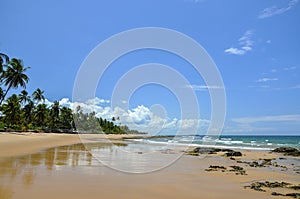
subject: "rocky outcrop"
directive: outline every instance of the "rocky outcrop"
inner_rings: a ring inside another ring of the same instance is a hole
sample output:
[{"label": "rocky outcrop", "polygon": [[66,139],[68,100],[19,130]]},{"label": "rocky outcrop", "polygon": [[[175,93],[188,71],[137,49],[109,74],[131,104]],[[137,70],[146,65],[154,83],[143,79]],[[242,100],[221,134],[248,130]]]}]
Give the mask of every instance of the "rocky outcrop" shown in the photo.
[{"label": "rocky outcrop", "polygon": [[[262,188],[271,188],[269,189],[276,188],[283,188],[295,190],[299,190],[300,189],[300,185],[294,185],[290,183],[284,182],[272,182],[267,181],[263,182],[256,182],[252,183],[248,186],[243,187],[246,188],[250,188],[256,191],[266,192],[266,190]],[[300,198],[300,193],[290,193],[284,194],[276,192],[272,192],[271,195],[276,196],[288,196],[296,198]]]},{"label": "rocky outcrop", "polygon": [[210,172],[215,171],[228,172],[232,172],[236,174],[237,175],[247,175],[245,170],[243,170],[245,169],[239,166],[231,166],[230,165],[231,169],[227,169],[226,167],[222,166],[210,165],[208,169],[206,169],[204,170]]},{"label": "rocky outcrop", "polygon": [[190,155],[196,155],[196,156],[200,154],[217,154],[219,152],[226,152],[225,155],[227,157],[238,156],[242,156],[242,153],[238,151],[233,151],[232,149],[228,149],[212,148],[201,147],[197,147],[190,151],[185,152]]},{"label": "rocky outcrop", "polygon": [[225,156],[229,157],[233,157],[233,156],[237,157],[238,156],[242,156],[242,153],[238,151],[233,151],[225,153]]},{"label": "rocky outcrop", "polygon": [[275,149],[271,152],[282,153],[283,155],[292,156],[300,156],[300,151],[298,149],[291,147],[280,147]]}]

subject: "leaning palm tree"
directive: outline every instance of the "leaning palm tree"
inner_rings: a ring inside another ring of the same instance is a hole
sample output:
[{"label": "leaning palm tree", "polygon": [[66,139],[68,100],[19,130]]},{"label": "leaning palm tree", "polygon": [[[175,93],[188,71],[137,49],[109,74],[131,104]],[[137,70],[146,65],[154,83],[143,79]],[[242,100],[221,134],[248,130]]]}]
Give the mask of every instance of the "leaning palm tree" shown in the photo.
[{"label": "leaning palm tree", "polygon": [[6,92],[5,92],[0,101],[0,105],[1,105],[6,96],[8,92],[11,88],[17,88],[20,86],[24,88],[26,88],[26,83],[28,83],[29,79],[29,78],[25,73],[28,68],[29,70],[29,67],[24,67],[22,61],[22,60],[14,58],[11,61],[10,60],[6,66],[7,68],[3,73],[3,81],[5,85],[6,86],[7,86]]},{"label": "leaning palm tree", "polygon": [[38,89],[35,90],[32,95],[33,99],[34,100],[38,102],[45,101],[44,92],[43,90],[42,92],[42,90],[38,88]]}]

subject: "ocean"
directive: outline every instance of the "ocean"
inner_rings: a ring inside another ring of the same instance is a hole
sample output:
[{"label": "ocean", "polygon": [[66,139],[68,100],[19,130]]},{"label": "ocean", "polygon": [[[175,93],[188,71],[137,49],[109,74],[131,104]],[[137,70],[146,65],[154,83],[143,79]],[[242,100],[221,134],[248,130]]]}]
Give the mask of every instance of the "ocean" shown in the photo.
[{"label": "ocean", "polygon": [[194,136],[165,136],[143,139],[144,140],[138,139],[134,141],[141,141],[145,143],[154,144],[163,144],[184,146],[207,147],[225,148],[238,149],[263,150],[272,150],[279,147],[292,147],[300,149],[300,136],[229,136],[229,135],[217,137],[201,136],[198,135]]}]

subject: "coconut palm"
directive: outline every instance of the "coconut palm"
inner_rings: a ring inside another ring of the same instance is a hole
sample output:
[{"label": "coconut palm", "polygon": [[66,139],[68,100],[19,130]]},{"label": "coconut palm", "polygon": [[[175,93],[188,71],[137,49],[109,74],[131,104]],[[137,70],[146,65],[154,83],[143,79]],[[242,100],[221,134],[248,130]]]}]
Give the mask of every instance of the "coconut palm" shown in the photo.
[{"label": "coconut palm", "polygon": [[13,94],[12,96],[8,98],[5,104],[3,104],[2,109],[3,117],[3,121],[10,127],[12,127],[14,125],[22,124],[21,123],[22,116],[20,100],[17,95]]},{"label": "coconut palm", "polygon": [[26,104],[22,110],[24,113],[25,118],[26,122],[27,123],[31,123],[33,118],[32,119],[33,115],[34,107],[35,107],[33,101],[29,99],[28,103]]},{"label": "coconut palm", "polygon": [[59,119],[59,114],[60,110],[59,103],[58,101],[54,101],[54,102],[51,107],[50,112],[50,124],[52,128],[56,128],[58,127]]},{"label": "coconut palm", "polygon": [[44,101],[43,102],[45,101],[44,92],[43,90],[42,92],[42,90],[38,88],[38,89],[35,90],[32,95],[33,99],[34,100],[38,102]]},{"label": "coconut palm", "polygon": [[0,86],[0,99],[2,99],[4,95],[4,92],[2,88]]},{"label": "coconut palm", "polygon": [[35,112],[34,119],[35,117],[35,121],[37,125],[37,126],[44,127],[46,122],[48,112],[47,105],[45,104],[40,104],[38,105],[37,106]]},{"label": "coconut palm", "polygon": [[3,71],[3,66],[4,64],[9,62],[9,58],[6,54],[0,53],[0,70],[1,74]]},{"label": "coconut palm", "polygon": [[73,125],[73,116],[72,109],[66,107],[62,107],[60,110],[60,122],[61,128],[66,129],[72,129]]},{"label": "coconut palm", "polygon": [[30,96],[28,96],[28,92],[26,90],[22,90],[20,94],[19,93],[20,102],[25,104],[25,103],[30,101]]},{"label": "coconut palm", "polygon": [[28,68],[29,70],[29,67],[24,67],[22,61],[22,60],[14,58],[12,60],[8,62],[6,71],[3,72],[3,81],[5,85],[6,86],[7,86],[6,92],[4,94],[1,99],[0,104],[1,105],[6,96],[8,92],[11,88],[17,88],[20,86],[24,88],[26,88],[26,83],[28,83],[29,79],[29,78],[25,73]]}]

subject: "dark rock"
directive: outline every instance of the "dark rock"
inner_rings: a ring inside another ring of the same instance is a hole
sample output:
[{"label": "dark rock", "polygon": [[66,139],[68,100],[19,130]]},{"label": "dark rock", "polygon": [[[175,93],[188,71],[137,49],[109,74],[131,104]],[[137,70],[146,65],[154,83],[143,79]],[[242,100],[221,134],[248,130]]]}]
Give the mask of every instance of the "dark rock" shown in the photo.
[{"label": "dark rock", "polygon": [[300,190],[300,185],[292,185],[288,187],[288,188],[296,190]]},{"label": "dark rock", "polygon": [[282,153],[285,155],[290,156],[300,156],[300,151],[298,149],[291,147],[280,147],[275,149],[271,152]]},{"label": "dark rock", "polygon": [[234,151],[230,149],[226,149],[212,148],[201,147],[197,147],[195,148],[191,151],[189,151],[186,153],[191,155],[204,154],[215,154],[219,152],[230,152]]},{"label": "dark rock", "polygon": [[[249,185],[251,186],[244,186],[244,188],[250,188],[254,190],[259,191],[265,192],[266,191],[262,188],[264,187],[269,188],[285,188],[290,189],[299,190],[300,186],[300,185],[293,185],[289,183],[285,182],[272,182],[267,181],[263,182],[255,182],[251,184]],[[292,193],[284,194],[286,195],[276,192],[272,192],[271,195],[276,196],[290,196],[296,198],[300,198],[300,193]]]},{"label": "dark rock", "polygon": [[236,175],[247,175],[246,172],[243,167],[237,166],[229,166],[233,169],[229,170],[230,171],[235,172]]},{"label": "dark rock", "polygon": [[238,166],[231,166],[230,167],[234,169],[232,170],[239,171],[244,170],[242,167]]},{"label": "dark rock", "polygon": [[226,171],[226,167],[222,166],[218,166],[210,165],[209,168],[218,169],[225,169]]},{"label": "dark rock", "polygon": [[272,166],[270,165],[277,167],[283,167],[285,166],[281,166],[276,163],[277,162],[273,163],[271,162],[276,159],[260,159],[257,161],[248,162],[246,161],[237,161],[237,163],[242,163],[247,164],[251,167],[261,167]]},{"label": "dark rock", "polygon": [[265,192],[267,192],[260,187],[262,186],[257,185],[251,185],[250,188],[256,191]]},{"label": "dark rock", "polygon": [[242,156],[242,153],[238,151],[233,151],[231,152],[227,152],[226,151],[225,156],[229,157],[236,156]]},{"label": "dark rock", "polygon": [[300,193],[287,193],[289,194],[285,194],[285,196],[290,196],[296,198],[300,198]]},{"label": "dark rock", "polygon": [[290,147],[280,147],[275,149],[274,148],[273,152],[283,153],[287,153],[294,152],[298,151],[298,149]]},{"label": "dark rock", "polygon": [[252,162],[250,162],[249,165],[251,167],[258,167],[259,166],[258,162],[254,161]]},{"label": "dark rock", "polygon": [[224,172],[228,169],[225,168],[227,167],[221,166],[210,165],[208,169],[206,169],[204,170],[209,172],[213,171],[217,171],[222,170],[220,171]]},{"label": "dark rock", "polygon": [[283,194],[275,192],[272,192],[271,195],[276,196],[283,196]]}]

